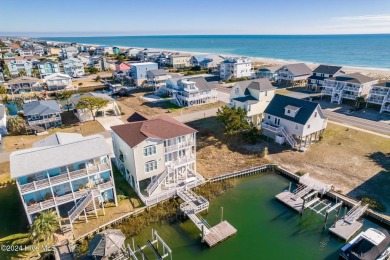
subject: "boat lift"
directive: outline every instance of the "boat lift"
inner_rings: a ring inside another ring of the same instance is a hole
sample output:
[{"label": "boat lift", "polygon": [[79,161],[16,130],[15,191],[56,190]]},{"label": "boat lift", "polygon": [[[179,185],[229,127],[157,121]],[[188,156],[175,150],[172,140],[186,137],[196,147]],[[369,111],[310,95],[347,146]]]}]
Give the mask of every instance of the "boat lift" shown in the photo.
[{"label": "boat lift", "polygon": [[[129,253],[130,259],[135,260],[140,260],[138,259],[147,260],[146,253],[145,255],[144,249],[148,248],[149,247],[155,255],[156,259],[161,260],[170,257],[170,260],[172,260],[172,251],[169,247],[164,241],[158,234],[157,231],[152,229],[152,241],[148,240],[147,239],[146,245],[141,246],[139,245],[135,246],[134,238],[132,238],[132,247],[128,244],[127,243],[127,248]],[[158,250],[159,244],[163,245],[162,246],[162,256]],[[137,256],[139,254],[140,258]]]}]

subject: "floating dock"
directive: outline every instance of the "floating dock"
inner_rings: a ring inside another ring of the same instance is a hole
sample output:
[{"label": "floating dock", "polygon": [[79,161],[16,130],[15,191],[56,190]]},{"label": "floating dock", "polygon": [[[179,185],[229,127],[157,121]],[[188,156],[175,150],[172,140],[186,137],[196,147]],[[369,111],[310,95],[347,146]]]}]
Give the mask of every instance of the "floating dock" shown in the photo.
[{"label": "floating dock", "polygon": [[360,230],[363,225],[361,222],[356,221],[351,224],[344,221],[344,219],[340,219],[330,228],[329,229],[330,232],[335,235],[347,241],[348,240],[355,234]]},{"label": "floating dock", "polygon": [[283,191],[275,196],[275,198],[286,205],[299,213],[301,213],[303,208],[303,199],[298,197],[294,199],[295,195],[292,193],[288,191]]},{"label": "floating dock", "polygon": [[209,202],[203,197],[198,195],[192,191],[183,189],[177,192],[177,194],[184,202],[180,206],[181,211],[190,218],[190,219],[196,226],[201,232],[202,242],[205,242],[210,247],[212,247],[237,233],[237,231],[231,224],[226,221],[222,221],[218,224],[216,226],[212,227],[208,224],[206,220],[201,217],[198,213],[202,211],[207,210],[209,206]]}]

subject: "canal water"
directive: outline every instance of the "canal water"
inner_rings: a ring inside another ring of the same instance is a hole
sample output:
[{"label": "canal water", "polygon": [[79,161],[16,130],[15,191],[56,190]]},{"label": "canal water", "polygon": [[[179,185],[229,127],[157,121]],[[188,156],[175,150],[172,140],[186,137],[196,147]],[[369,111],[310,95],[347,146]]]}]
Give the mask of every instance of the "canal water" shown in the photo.
[{"label": "canal water", "polygon": [[[211,202],[209,213],[204,215],[211,226],[218,224],[220,217],[220,208],[224,207],[224,218],[238,230],[237,234],[213,248],[209,248],[200,242],[200,232],[190,220],[170,225],[166,223],[150,226],[140,235],[135,238],[135,244],[144,245],[148,239],[151,240],[151,229],[154,228],[170,247],[173,252],[173,259],[273,259],[338,259],[339,250],[344,245],[344,241],[339,240],[322,229],[324,217],[307,210],[302,217],[276,200],[274,196],[288,187],[289,183],[285,178],[275,174],[268,174],[239,179],[237,186]],[[364,220],[364,229],[368,227],[379,227],[374,223]],[[328,222],[328,227],[334,219],[332,215]],[[149,259],[154,259],[151,254]]]}]

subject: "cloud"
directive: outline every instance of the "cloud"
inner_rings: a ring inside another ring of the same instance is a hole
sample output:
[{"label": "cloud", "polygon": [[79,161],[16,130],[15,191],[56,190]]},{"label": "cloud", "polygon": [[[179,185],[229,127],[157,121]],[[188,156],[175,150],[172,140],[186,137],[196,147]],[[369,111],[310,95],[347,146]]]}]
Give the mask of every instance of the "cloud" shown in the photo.
[{"label": "cloud", "polygon": [[390,14],[385,14],[381,15],[369,15],[357,16],[353,16],[335,17],[331,19],[334,21],[364,21],[371,22],[386,21],[390,21]]}]

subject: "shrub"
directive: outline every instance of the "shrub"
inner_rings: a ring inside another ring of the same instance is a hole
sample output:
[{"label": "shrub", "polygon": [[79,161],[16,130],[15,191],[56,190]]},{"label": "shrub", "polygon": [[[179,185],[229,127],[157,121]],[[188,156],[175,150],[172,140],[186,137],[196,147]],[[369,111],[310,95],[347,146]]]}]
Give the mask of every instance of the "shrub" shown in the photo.
[{"label": "shrub", "polygon": [[371,209],[381,212],[385,212],[386,210],[386,208],[384,204],[378,200],[368,195],[361,195],[357,197],[357,198],[362,201],[362,204],[368,204]]}]

